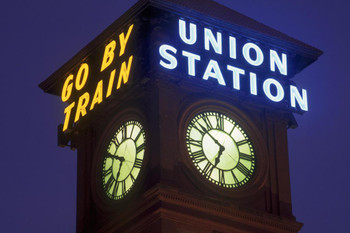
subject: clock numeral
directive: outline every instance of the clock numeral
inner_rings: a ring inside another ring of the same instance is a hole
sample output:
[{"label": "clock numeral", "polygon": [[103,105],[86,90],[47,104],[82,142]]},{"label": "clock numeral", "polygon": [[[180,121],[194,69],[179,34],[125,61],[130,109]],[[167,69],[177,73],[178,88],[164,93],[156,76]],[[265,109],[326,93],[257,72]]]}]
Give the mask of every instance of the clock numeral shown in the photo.
[{"label": "clock numeral", "polygon": [[113,143],[117,149],[119,145],[120,144],[117,138],[115,137],[112,141],[111,139],[111,143]]},{"label": "clock numeral", "polygon": [[103,171],[103,177],[105,177],[112,173],[112,166],[108,169]]},{"label": "clock numeral", "polygon": [[197,140],[190,138],[188,142],[190,144],[194,146],[201,147],[202,147],[202,141],[201,140]]},{"label": "clock numeral", "polygon": [[116,182],[114,187],[112,195],[115,197],[116,197],[118,192],[119,187],[119,183],[121,182]]},{"label": "clock numeral", "polygon": [[128,137],[126,136],[127,134],[127,127],[124,125],[123,124],[122,131],[122,137],[123,141]]},{"label": "clock numeral", "polygon": [[216,120],[217,122],[216,129],[222,130],[223,132],[224,128],[224,121],[223,117],[221,117],[218,115],[216,115]]},{"label": "clock numeral", "polygon": [[122,184],[122,194],[125,194],[126,192],[126,181],[125,180],[121,182]]},{"label": "clock numeral", "polygon": [[209,116],[205,116],[204,118],[203,116],[203,121],[204,121],[208,130],[207,131],[214,129],[213,128],[213,127],[208,117]]},{"label": "clock numeral", "polygon": [[249,168],[247,168],[240,162],[239,161],[236,167],[240,172],[246,176],[248,176],[250,172],[248,169]]},{"label": "clock numeral", "polygon": [[130,172],[130,177],[132,181],[132,183],[134,183],[136,179],[134,177]]},{"label": "clock numeral", "polygon": [[240,146],[245,144],[248,143],[248,140],[244,139],[245,140],[242,140],[238,142],[236,142],[237,146]]},{"label": "clock numeral", "polygon": [[252,156],[248,154],[243,153],[241,152],[239,156],[241,160],[242,159],[249,161],[252,161]]},{"label": "clock numeral", "polygon": [[133,122],[130,134],[130,139],[132,136],[135,125]]},{"label": "clock numeral", "polygon": [[195,163],[199,163],[206,160],[206,156],[204,154],[202,150],[198,150],[200,151],[197,151],[191,154],[192,160],[193,158]]},{"label": "clock numeral", "polygon": [[142,133],[142,129],[141,128],[137,135],[135,139],[134,140],[135,142],[138,141],[138,140]]},{"label": "clock numeral", "polygon": [[142,143],[141,145],[136,148],[136,154],[137,154],[143,150],[144,150],[145,146],[145,143]]},{"label": "clock numeral", "polygon": [[232,169],[231,172],[231,173],[235,182],[235,183],[239,183],[239,182],[236,176],[233,171]]},{"label": "clock numeral", "polygon": [[225,184],[225,181],[224,170],[219,170],[219,182],[223,184]]},{"label": "clock numeral", "polygon": [[200,126],[198,127],[195,123],[192,125],[194,129],[195,128],[198,132],[199,130],[200,134],[204,135],[206,133],[206,129],[201,125],[198,123],[196,123]]},{"label": "clock numeral", "polygon": [[142,166],[142,160],[140,159],[136,159],[134,165],[135,168],[141,168]]},{"label": "clock numeral", "polygon": [[203,174],[204,172],[208,177],[211,176],[212,171],[213,173],[214,166],[215,165],[213,165],[208,161],[206,165],[203,170]]},{"label": "clock numeral", "polygon": [[105,186],[107,192],[108,191],[109,191],[112,187],[114,183],[114,177],[113,176],[114,175],[110,176]]}]

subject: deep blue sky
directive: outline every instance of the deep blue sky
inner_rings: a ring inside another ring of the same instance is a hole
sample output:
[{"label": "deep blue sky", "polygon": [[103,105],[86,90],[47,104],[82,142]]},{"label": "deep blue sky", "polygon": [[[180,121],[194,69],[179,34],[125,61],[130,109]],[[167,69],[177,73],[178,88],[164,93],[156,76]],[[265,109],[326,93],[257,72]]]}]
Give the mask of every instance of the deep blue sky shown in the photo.
[{"label": "deep blue sky", "polygon": [[[1,79],[0,90],[1,107],[0,122],[1,137],[0,146],[0,231],[8,233],[51,232],[49,233],[75,232],[76,166],[76,153],[56,146],[56,126],[63,121],[63,106],[59,98],[43,93],[37,86],[107,27],[132,5],[136,0],[73,1],[69,0],[54,1],[50,0],[25,1],[13,0],[1,3],[0,16],[1,33],[0,40],[0,75]],[[305,222],[303,233],[317,233],[344,232],[348,228],[350,216],[349,205],[350,190],[349,183],[350,173],[348,169],[350,161],[349,145],[350,141],[349,113],[350,87],[349,67],[350,37],[349,9],[347,1],[281,0],[216,0],[218,2],[324,51],[320,59],[294,78],[298,85],[308,90],[309,98],[309,113],[296,117],[300,127],[289,131],[289,143],[291,178],[294,213],[298,221]]]}]

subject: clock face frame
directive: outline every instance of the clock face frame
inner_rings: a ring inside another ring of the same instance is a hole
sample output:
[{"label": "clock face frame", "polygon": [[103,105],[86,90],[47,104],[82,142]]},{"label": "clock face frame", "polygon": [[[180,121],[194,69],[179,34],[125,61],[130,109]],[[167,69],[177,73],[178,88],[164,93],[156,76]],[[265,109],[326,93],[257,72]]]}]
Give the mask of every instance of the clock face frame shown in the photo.
[{"label": "clock face frame", "polygon": [[145,151],[146,139],[145,130],[141,123],[135,120],[128,120],[123,123],[115,132],[110,139],[107,146],[103,152],[103,157],[102,176],[101,178],[103,190],[106,196],[110,199],[115,200],[119,200],[124,198],[132,188],[140,173],[143,163]]},{"label": "clock face frame", "polygon": [[255,152],[251,141],[244,130],[237,122],[225,114],[215,111],[203,111],[194,116],[189,122],[186,133],[186,144],[190,159],[199,172],[208,180],[217,185],[226,188],[235,188],[242,187],[251,180],[255,171],[256,163]]}]

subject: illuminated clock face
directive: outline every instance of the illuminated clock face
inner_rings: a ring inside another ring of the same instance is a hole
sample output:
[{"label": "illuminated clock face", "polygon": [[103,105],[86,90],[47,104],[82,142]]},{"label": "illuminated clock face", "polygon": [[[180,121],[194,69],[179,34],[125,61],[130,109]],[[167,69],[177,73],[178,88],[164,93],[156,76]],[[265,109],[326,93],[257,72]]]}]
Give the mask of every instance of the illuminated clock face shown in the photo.
[{"label": "illuminated clock face", "polygon": [[102,183],[105,194],[111,199],[115,200],[122,199],[130,190],[139,175],[143,162],[145,147],[145,133],[141,124],[136,121],[127,121],[117,130],[110,141],[108,146],[104,153],[104,158],[102,176]]},{"label": "illuminated clock face", "polygon": [[221,113],[215,112],[204,112],[195,116],[190,122],[187,129],[186,142],[189,155],[192,161],[201,174],[209,180],[217,185],[228,188],[236,188],[245,185],[252,177],[255,167],[255,155],[251,141],[240,125],[239,125],[231,118]]}]

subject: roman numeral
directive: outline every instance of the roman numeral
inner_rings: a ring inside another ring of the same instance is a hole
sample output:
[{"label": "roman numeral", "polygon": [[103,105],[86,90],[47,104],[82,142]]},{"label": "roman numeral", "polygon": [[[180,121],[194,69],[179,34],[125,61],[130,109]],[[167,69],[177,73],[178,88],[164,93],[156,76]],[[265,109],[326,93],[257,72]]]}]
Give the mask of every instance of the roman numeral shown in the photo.
[{"label": "roman numeral", "polygon": [[192,125],[194,129],[195,128],[198,132],[199,130],[200,134],[202,134],[202,135],[206,133],[207,131],[200,123],[196,123],[200,126],[199,127],[195,124]]},{"label": "roman numeral", "polygon": [[216,129],[223,130],[224,130],[224,119],[221,117],[217,115],[216,116],[216,120],[217,122]]},{"label": "roman numeral", "polygon": [[136,154],[137,154],[143,150],[144,150],[145,146],[145,143],[142,143],[141,145],[136,148]]},{"label": "roman numeral", "polygon": [[204,118],[203,116],[203,121],[204,121],[206,125],[208,130],[206,131],[208,131],[213,129],[213,127],[208,117],[209,116],[205,116]]},{"label": "roman numeral", "polygon": [[127,138],[127,135],[126,137],[127,133],[127,127],[124,125],[123,124],[122,131],[122,138],[123,140]]},{"label": "roman numeral", "polygon": [[116,182],[116,183],[113,190],[113,195],[112,193],[113,197],[115,197],[117,196],[117,194],[119,187],[119,182]]},{"label": "roman numeral", "polygon": [[132,124],[131,132],[130,133],[130,137],[129,135],[130,139],[132,136],[135,124]]},{"label": "roman numeral", "polygon": [[231,173],[236,184],[237,183],[239,182],[232,169],[231,172]]},{"label": "roman numeral", "polygon": [[141,128],[137,135],[135,139],[134,140],[135,142],[138,141],[138,140],[142,133],[142,132]]},{"label": "roman numeral", "polygon": [[104,170],[103,173],[103,177],[105,177],[112,173],[112,165],[108,170]]},{"label": "roman numeral", "polygon": [[197,140],[190,138],[188,142],[190,144],[194,146],[201,147],[202,145],[202,141],[201,140]]},{"label": "roman numeral", "polygon": [[111,176],[110,176],[105,186],[106,187],[106,191],[109,191],[113,185],[114,183],[114,179],[113,175]]},{"label": "roman numeral", "polygon": [[213,165],[208,161],[206,165],[203,170],[203,174],[204,172],[208,177],[211,176],[212,171],[213,173],[214,166],[215,165]]},{"label": "roman numeral", "polygon": [[134,165],[135,168],[141,168],[142,166],[142,161],[143,160],[139,159],[136,158]]},{"label": "roman numeral", "polygon": [[248,143],[248,140],[244,139],[245,140],[242,140],[238,142],[236,142],[237,146],[240,146],[245,144]]},{"label": "roman numeral", "polygon": [[236,167],[240,172],[246,176],[248,176],[250,172],[241,162],[239,162]]},{"label": "roman numeral", "polygon": [[206,160],[206,158],[202,150],[198,150],[200,151],[193,152],[191,155],[192,159],[194,159],[194,162],[199,163],[205,160]]},{"label": "roman numeral", "polygon": [[122,184],[122,194],[125,194],[126,192],[126,184],[125,180],[121,182]]},{"label": "roman numeral", "polygon": [[219,182],[223,184],[225,184],[225,181],[224,170],[219,170]]},{"label": "roman numeral", "polygon": [[244,153],[240,152],[240,156],[239,154],[240,159],[243,159],[248,161],[252,161],[252,156]]},{"label": "roman numeral", "polygon": [[132,183],[134,183],[136,179],[134,177],[130,172],[130,177],[132,181]]}]

